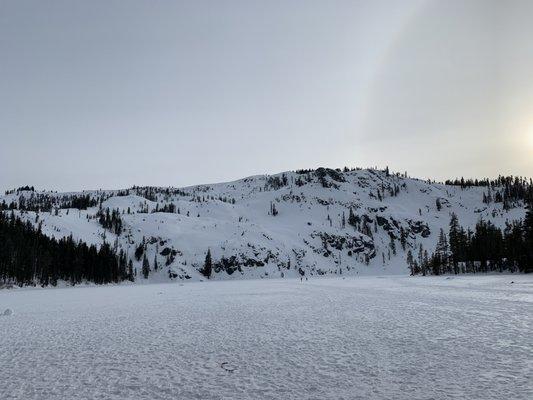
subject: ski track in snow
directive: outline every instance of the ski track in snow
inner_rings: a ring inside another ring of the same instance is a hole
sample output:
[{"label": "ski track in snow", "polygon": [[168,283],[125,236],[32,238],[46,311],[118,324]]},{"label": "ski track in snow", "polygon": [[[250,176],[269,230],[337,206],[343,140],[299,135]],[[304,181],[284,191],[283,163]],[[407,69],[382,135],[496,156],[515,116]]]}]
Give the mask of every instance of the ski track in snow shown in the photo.
[{"label": "ski track in snow", "polygon": [[484,399],[533,399],[532,377],[533,361],[533,276],[488,276],[452,277],[374,277],[297,280],[262,280],[95,287],[3,290],[0,294],[0,309],[12,308],[15,314],[0,318],[0,399]]}]

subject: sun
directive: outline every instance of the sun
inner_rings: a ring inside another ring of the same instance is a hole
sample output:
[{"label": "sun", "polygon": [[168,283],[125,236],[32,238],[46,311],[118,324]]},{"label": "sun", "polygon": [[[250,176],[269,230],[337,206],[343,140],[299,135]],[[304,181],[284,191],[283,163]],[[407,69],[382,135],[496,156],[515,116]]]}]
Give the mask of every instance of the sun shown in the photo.
[{"label": "sun", "polygon": [[533,123],[531,124],[530,124],[529,128],[526,133],[526,142],[528,147],[533,149]]}]

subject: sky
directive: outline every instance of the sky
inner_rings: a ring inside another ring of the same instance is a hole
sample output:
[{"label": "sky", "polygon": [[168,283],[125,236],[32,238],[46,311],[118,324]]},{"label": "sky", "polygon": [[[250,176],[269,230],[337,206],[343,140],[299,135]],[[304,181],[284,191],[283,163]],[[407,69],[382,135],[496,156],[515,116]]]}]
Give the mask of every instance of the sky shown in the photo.
[{"label": "sky", "polygon": [[0,0],[0,191],[25,185],[60,191],[123,188],[135,185],[182,186],[239,179],[246,176],[322,166],[385,167],[420,178],[493,177],[503,173],[533,177],[533,2],[484,0],[386,0],[358,1],[272,0],[152,1]]}]

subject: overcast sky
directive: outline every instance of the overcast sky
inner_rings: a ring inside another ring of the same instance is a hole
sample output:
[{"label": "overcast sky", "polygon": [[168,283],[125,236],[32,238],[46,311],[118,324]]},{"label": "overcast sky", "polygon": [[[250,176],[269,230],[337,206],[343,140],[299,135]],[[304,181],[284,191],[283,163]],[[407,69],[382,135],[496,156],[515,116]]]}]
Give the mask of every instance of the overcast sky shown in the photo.
[{"label": "overcast sky", "polygon": [[250,175],[321,166],[386,166],[418,177],[495,176],[500,173],[533,176],[533,1],[448,0],[296,1],[218,1],[46,1],[0,0],[0,190],[29,184],[41,189],[68,190],[129,187],[134,184],[175,186],[231,180]]}]

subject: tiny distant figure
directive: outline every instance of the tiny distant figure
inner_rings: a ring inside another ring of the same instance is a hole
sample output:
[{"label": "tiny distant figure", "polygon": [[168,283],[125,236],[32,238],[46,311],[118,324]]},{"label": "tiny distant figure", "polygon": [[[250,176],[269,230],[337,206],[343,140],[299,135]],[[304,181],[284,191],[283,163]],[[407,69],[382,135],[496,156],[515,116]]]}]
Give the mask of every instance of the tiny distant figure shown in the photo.
[{"label": "tiny distant figure", "polygon": [[306,281],[308,281],[308,277],[306,277]]},{"label": "tiny distant figure", "polygon": [[303,277],[300,277],[301,283],[303,281]]}]

